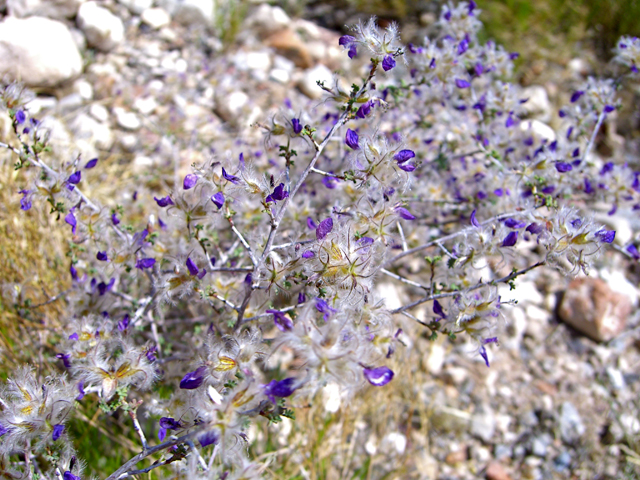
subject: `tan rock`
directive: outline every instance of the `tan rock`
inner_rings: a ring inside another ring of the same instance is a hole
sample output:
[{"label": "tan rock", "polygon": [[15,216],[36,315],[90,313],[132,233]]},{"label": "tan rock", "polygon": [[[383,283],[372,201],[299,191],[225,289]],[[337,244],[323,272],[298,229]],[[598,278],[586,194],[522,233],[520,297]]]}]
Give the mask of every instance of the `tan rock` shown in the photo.
[{"label": "tan rock", "polygon": [[503,466],[498,462],[491,462],[487,467],[485,475],[487,480],[511,480],[511,478],[508,474]]},{"label": "tan rock", "polygon": [[305,69],[310,68],[313,64],[312,58],[300,35],[289,29],[283,29],[272,34],[264,40],[266,45],[275,49],[277,53],[290,60],[298,67]]},{"label": "tan rock", "polygon": [[631,302],[627,296],[612,291],[603,280],[591,278],[580,278],[572,281],[565,292],[558,312],[561,319],[565,322],[594,340],[601,342],[606,342],[614,338],[624,330],[627,319],[631,312]]}]

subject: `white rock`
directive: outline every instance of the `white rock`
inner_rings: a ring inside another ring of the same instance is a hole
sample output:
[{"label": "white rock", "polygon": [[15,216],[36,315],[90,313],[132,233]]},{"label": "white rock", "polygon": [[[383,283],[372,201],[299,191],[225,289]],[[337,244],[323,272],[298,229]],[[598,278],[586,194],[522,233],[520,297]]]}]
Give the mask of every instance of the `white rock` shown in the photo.
[{"label": "white rock", "polygon": [[154,98],[150,96],[145,98],[138,98],[134,101],[133,106],[139,113],[146,116],[151,114],[155,111],[158,106],[158,104]]},{"label": "white rock", "polygon": [[123,5],[128,8],[131,13],[138,15],[142,14],[146,10],[152,7],[153,3],[153,0],[119,0],[119,3]]},{"label": "white rock", "polygon": [[445,349],[441,344],[437,343],[431,343],[428,355],[425,362],[425,367],[427,371],[430,375],[438,375],[442,372],[442,368],[444,364],[445,356]]},{"label": "white rock", "polygon": [[127,111],[120,107],[115,107],[113,110],[113,114],[115,115],[118,126],[124,129],[133,131],[138,130],[141,126],[141,122],[135,113]]},{"label": "white rock", "polygon": [[524,89],[520,98],[529,99],[522,105],[527,114],[543,122],[547,122],[551,119],[552,111],[552,107],[546,90],[543,86],[533,85]]},{"label": "white rock", "polygon": [[150,157],[143,155],[137,155],[134,159],[133,163],[135,167],[139,167],[140,169],[154,165],[154,160]]},{"label": "white rock", "polygon": [[90,46],[94,47],[102,51],[108,51],[113,49],[124,40],[124,24],[120,19],[105,8],[101,7],[94,1],[90,1],[82,4],[78,11],[77,19],[76,19],[78,26],[84,33]]},{"label": "white rock", "polygon": [[264,37],[279,30],[286,28],[290,24],[291,20],[282,8],[276,6],[272,6],[266,3],[262,3],[257,7],[245,21],[245,28],[255,31],[260,35]]},{"label": "white rock", "polygon": [[391,432],[384,436],[381,442],[382,446],[391,447],[384,450],[388,453],[396,453],[400,455],[404,453],[407,444],[407,440],[406,436],[399,432]]},{"label": "white rock", "polygon": [[[137,149],[138,145],[138,139],[137,135],[131,134],[126,134],[121,137],[119,141],[120,146],[126,151],[132,153]],[[138,156],[135,160],[137,161]]]},{"label": "white rock", "polygon": [[169,25],[171,19],[168,13],[164,9],[160,8],[150,8],[143,11],[141,15],[141,21],[145,24],[154,29],[159,29]]},{"label": "white rock", "polygon": [[529,303],[539,305],[543,303],[544,299],[542,295],[538,290],[534,282],[519,280],[516,280],[516,289],[511,291],[509,285],[501,284],[498,289],[498,293],[502,298],[504,300],[514,300],[518,302],[518,304]]},{"label": "white rock", "polygon": [[156,2],[157,6],[164,8],[176,22],[186,25],[203,24],[208,26],[212,25],[215,15],[215,5],[214,0],[160,0]]},{"label": "white rock", "polygon": [[82,58],[68,28],[60,22],[40,17],[33,17],[22,19],[7,17],[0,25],[0,77],[7,73],[12,79],[19,79],[29,87],[53,87],[80,74],[82,70]]},{"label": "white rock", "polygon": [[327,87],[331,87],[333,83],[333,73],[324,65],[320,64],[315,67],[306,71],[298,83],[298,86],[303,93],[313,99],[321,98],[323,94],[323,90],[317,85],[317,81],[324,82]]},{"label": "white rock", "polygon": [[638,303],[639,292],[637,287],[625,277],[624,271],[618,270],[610,270],[604,269],[599,272],[601,278],[606,281],[610,288],[615,292],[625,295],[630,298],[631,301],[634,306]]},{"label": "white rock", "polygon": [[36,97],[25,105],[26,108],[31,115],[35,115],[39,114],[42,110],[49,110],[55,108],[57,105],[57,99],[54,97]]},{"label": "white rock", "polygon": [[528,131],[532,134],[536,136],[540,139],[545,139],[549,142],[553,142],[556,138],[555,131],[549,126],[542,122],[538,120],[525,120],[520,123],[520,127],[522,131]]},{"label": "white rock", "polygon": [[73,88],[75,93],[79,94],[84,101],[88,101],[93,99],[94,92],[91,83],[90,83],[84,79],[80,79],[73,83]]},{"label": "white rock", "polygon": [[114,140],[113,134],[109,126],[96,120],[87,114],[81,113],[74,118],[69,124],[70,129],[76,139],[81,139],[85,141],[92,147],[102,150],[107,150],[112,147]]},{"label": "white rock", "polygon": [[7,0],[6,4],[9,16],[22,18],[35,16],[48,17],[46,18],[61,20],[67,18],[71,18],[75,16],[79,7],[85,0]]},{"label": "white rock", "polygon": [[290,80],[290,76],[288,71],[282,69],[276,68],[277,69],[272,69],[269,74],[269,78],[274,81],[283,84],[287,84]]},{"label": "white rock", "polygon": [[89,110],[89,114],[94,118],[100,122],[105,123],[109,120],[109,114],[107,109],[102,105],[95,103],[90,106]]},{"label": "white rock", "polygon": [[271,66],[271,60],[270,56],[268,52],[247,52],[247,64],[250,69],[256,70],[267,71]]},{"label": "white rock", "polygon": [[248,103],[249,99],[248,95],[241,91],[234,91],[227,95],[217,97],[216,106],[216,113],[224,120],[228,122],[235,121],[242,112],[244,108]]},{"label": "white rock", "polygon": [[68,111],[77,109],[82,106],[84,101],[81,96],[77,93],[72,93],[60,99],[58,103],[58,109],[61,111]]},{"label": "white rock", "polygon": [[279,55],[275,55],[273,60],[273,64],[274,68],[285,70],[289,74],[295,70],[295,63],[290,60],[284,57]]}]

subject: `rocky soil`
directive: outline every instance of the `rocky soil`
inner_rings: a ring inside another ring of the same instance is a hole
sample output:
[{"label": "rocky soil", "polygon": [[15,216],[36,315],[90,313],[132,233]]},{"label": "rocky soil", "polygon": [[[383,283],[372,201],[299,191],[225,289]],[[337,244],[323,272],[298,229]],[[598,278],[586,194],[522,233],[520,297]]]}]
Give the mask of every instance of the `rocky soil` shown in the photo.
[{"label": "rocky soil", "polygon": [[[282,9],[264,4],[252,5],[238,31],[237,45],[223,46],[215,30],[214,0],[7,0],[0,23],[0,74],[19,79],[38,93],[27,107],[51,130],[51,144],[56,154],[87,159],[98,157],[129,171],[172,164],[177,174],[212,153],[209,147],[231,141],[260,141],[263,132],[255,126],[291,105],[298,112],[319,104],[322,93],[315,81],[332,82],[332,72],[340,70],[349,78],[354,65],[337,45],[340,34],[303,19],[290,18]],[[413,387],[418,400],[430,410],[429,428],[393,432],[381,437],[370,433],[361,447],[368,455],[388,455],[388,462],[398,462],[401,454],[410,478],[468,479],[485,477],[492,480],[565,478],[596,479],[639,478],[640,452],[640,337],[637,274],[621,256],[606,254],[588,278],[568,279],[553,271],[537,272],[517,282],[518,289],[503,296],[520,300],[517,305],[506,310],[505,333],[488,369],[469,353],[468,346],[440,339],[434,344],[419,336],[411,347],[420,353],[424,382]],[[548,98],[556,95],[549,85],[528,87],[530,118],[544,126],[555,110]],[[616,217],[599,219],[614,226],[622,245],[635,237],[639,225],[622,211]],[[6,116],[0,118],[0,140],[9,138],[10,122]],[[404,293],[387,284],[385,293],[390,302]],[[585,67],[577,62],[572,74],[579,76]]]}]

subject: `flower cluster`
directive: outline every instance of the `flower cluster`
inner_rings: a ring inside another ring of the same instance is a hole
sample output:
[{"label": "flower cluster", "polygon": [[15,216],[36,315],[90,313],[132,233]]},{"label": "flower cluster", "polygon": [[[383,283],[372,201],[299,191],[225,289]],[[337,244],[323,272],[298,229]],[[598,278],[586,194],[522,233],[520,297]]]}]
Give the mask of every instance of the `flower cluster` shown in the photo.
[{"label": "flower cluster", "polygon": [[[185,478],[256,478],[263,470],[246,456],[252,423],[295,417],[292,405],[315,402],[322,386],[336,383],[346,394],[390,384],[400,374],[406,331],[428,327],[431,339],[440,334],[470,338],[479,359],[489,366],[490,350],[498,345],[503,315],[511,299],[499,297],[497,287],[546,264],[570,274],[586,273],[606,246],[621,238],[587,212],[600,203],[611,217],[624,207],[640,210],[640,173],[636,166],[598,155],[597,134],[619,106],[615,81],[591,78],[576,86],[559,112],[560,131],[527,116],[526,99],[518,86],[508,82],[517,55],[478,38],[480,9],[471,1],[445,5],[438,21],[439,34],[417,45],[402,46],[395,23],[382,32],[373,18],[338,40],[351,60],[366,51],[372,60],[351,90],[323,85],[326,101],[300,114],[288,109],[272,115],[258,136],[203,146],[203,156],[172,186],[150,174],[102,203],[85,194],[103,160],[69,160],[49,153],[47,132],[23,104],[31,95],[14,83],[2,86],[0,98],[12,121],[15,146],[5,145],[19,157],[17,199],[25,214],[46,204],[68,237],[70,290],[63,295],[67,306],[66,330],[53,339],[58,367],[67,373],[39,381],[30,367],[17,372],[0,394],[0,464],[18,450],[59,451],[53,466],[65,480],[81,478],[65,424],[84,395],[96,395],[104,412],[127,411],[142,444],[142,457],[161,449],[171,453],[172,472]],[[636,72],[640,42],[624,37],[618,45],[618,60]],[[407,288],[397,303],[381,289],[381,278]],[[631,243],[622,249],[637,261],[638,248]],[[144,430],[151,431],[159,446],[150,449]],[[136,412],[142,401],[147,417],[140,422]],[[199,453],[206,448],[212,453],[208,464]],[[431,316],[418,309],[431,304]],[[129,474],[118,469],[110,479]]]}]

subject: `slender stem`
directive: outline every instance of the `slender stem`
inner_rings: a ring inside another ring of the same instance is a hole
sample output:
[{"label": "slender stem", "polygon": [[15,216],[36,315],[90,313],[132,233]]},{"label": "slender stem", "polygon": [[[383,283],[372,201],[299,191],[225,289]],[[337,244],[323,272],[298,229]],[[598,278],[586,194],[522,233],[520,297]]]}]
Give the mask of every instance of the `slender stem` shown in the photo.
[{"label": "slender stem", "polygon": [[140,438],[143,449],[143,452],[146,452],[149,448],[146,437],[141,426],[137,417],[137,410],[138,406],[143,402],[141,401],[134,405],[129,411],[129,415],[131,418],[133,423],[134,429]]},{"label": "slender stem", "polygon": [[380,272],[397,280],[409,285],[429,291],[429,287],[426,286],[408,279],[404,277],[389,271],[385,269],[381,269]]},{"label": "slender stem", "polygon": [[[495,285],[501,283],[507,283],[515,278],[528,272],[538,267],[547,264],[544,260],[532,265],[521,270],[516,271],[506,276],[499,279],[479,283],[466,289],[465,292],[473,291],[486,286]],[[409,309],[432,300],[461,295],[462,291],[454,291],[452,292],[448,292],[432,295],[427,295],[415,301],[403,306],[390,311],[391,314],[401,313]]]},{"label": "slender stem", "polygon": [[595,142],[596,136],[607,114],[603,111],[599,115],[597,122],[595,126],[588,144],[587,145],[583,158],[586,161],[589,154]]},{"label": "slender stem", "polygon": [[[430,241],[420,246],[402,252],[385,262],[382,266],[388,266],[405,257],[414,254],[452,239],[468,231],[468,229],[463,229],[453,233]],[[505,213],[493,217],[479,224],[483,226],[492,222],[515,215],[521,215],[526,212],[517,211]]]},{"label": "slender stem", "polygon": [[172,439],[155,446],[151,447],[144,451],[136,455],[126,462],[112,474],[108,476],[105,480],[116,480],[130,476],[130,469],[134,467],[137,463],[151,455],[164,450],[178,444],[186,442],[202,432],[207,427],[202,427],[180,437],[176,437]]}]

